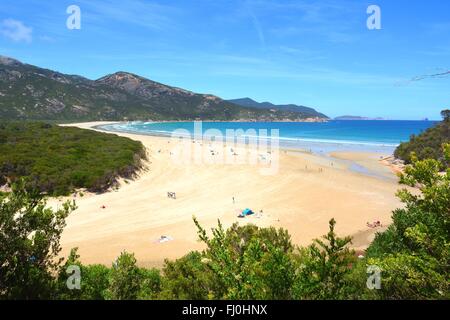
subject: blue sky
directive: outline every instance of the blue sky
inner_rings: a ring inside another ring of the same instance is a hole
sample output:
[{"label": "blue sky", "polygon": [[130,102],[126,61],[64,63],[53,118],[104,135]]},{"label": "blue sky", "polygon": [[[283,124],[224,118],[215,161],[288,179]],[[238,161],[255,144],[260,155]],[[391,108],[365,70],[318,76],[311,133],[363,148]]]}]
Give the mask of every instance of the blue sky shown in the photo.
[{"label": "blue sky", "polygon": [[[28,63],[71,74],[78,74],[93,79],[121,70],[135,73],[160,82],[202,93],[212,93],[226,99],[245,97],[277,103],[293,103],[311,106],[332,117],[347,114],[396,119],[439,119],[439,111],[450,106],[450,76],[430,76],[450,71],[450,1],[436,0],[324,0],[318,1],[296,0],[180,0],[174,1],[121,0],[84,0],[80,1],[50,0],[16,0],[0,2],[0,54],[13,57]],[[381,7],[382,30],[367,30],[367,8],[371,3]],[[81,8],[81,30],[70,30],[66,28],[67,7],[74,4]]]}]

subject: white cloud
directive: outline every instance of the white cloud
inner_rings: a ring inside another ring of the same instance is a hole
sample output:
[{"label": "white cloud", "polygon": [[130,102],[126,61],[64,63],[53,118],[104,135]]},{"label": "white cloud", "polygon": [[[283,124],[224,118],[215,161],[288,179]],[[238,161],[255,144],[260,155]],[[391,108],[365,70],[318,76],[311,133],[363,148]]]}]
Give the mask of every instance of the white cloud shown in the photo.
[{"label": "white cloud", "polygon": [[0,33],[6,37],[16,42],[23,42],[30,43],[32,40],[32,28],[27,26],[22,22],[18,20],[10,19],[6,19],[1,22],[0,27]]}]

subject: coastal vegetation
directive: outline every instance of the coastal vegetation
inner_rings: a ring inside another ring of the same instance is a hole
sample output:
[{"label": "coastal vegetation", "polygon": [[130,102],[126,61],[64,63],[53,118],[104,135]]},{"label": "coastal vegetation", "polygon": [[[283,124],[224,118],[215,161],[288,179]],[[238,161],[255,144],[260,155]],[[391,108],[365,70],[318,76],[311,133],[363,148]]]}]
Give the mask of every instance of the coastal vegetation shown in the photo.
[{"label": "coastal vegetation", "polygon": [[[450,219],[450,169],[442,171],[443,161],[450,161],[450,144],[445,144],[443,150],[444,160],[429,159],[421,160],[411,155],[411,163],[399,178],[404,187],[397,194],[405,206],[394,211],[392,217],[393,223],[385,232],[379,233],[364,255],[358,257],[349,247],[351,239],[336,235],[334,218],[329,223],[329,232],[306,248],[293,245],[287,230],[234,225],[226,231],[220,223],[209,234],[194,218],[199,238],[207,247],[202,251],[194,251],[175,261],[167,261],[162,270],[139,268],[133,254],[124,251],[110,267],[99,265],[82,265],[75,248],[65,262],[55,259],[60,248],[59,242],[65,219],[75,205],[67,202],[58,212],[46,208],[42,193],[27,191],[20,181],[15,184],[12,192],[0,197],[0,241],[4,244],[0,248],[0,297],[6,299],[292,299],[449,299]],[[81,287],[71,290],[67,285],[70,279],[69,266],[78,266],[81,271]],[[405,186],[417,186],[420,192],[410,192]]]},{"label": "coastal vegetation", "polygon": [[402,143],[395,151],[395,157],[403,160],[407,163],[411,163],[414,156],[420,159],[435,159],[441,161],[445,166],[449,166],[450,162],[446,161],[442,148],[442,144],[450,142],[450,110],[443,110],[441,113],[443,120],[442,122],[418,135],[411,136],[410,141]]},{"label": "coastal vegetation", "polygon": [[26,188],[51,195],[66,195],[75,190],[83,188],[93,192],[101,192],[115,185],[119,177],[132,178],[141,167],[146,156],[145,147],[140,143],[124,137],[71,127],[63,127],[51,124],[38,122],[0,122],[0,186],[7,184],[10,185],[24,178]]}]

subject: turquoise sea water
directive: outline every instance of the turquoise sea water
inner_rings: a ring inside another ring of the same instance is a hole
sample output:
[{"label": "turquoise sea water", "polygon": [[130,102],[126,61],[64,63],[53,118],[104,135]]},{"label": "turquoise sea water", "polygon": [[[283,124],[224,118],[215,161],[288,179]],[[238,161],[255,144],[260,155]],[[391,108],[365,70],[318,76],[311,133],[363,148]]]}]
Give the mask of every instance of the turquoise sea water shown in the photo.
[{"label": "turquoise sea water", "polygon": [[[319,152],[342,151],[366,151],[392,154],[398,144],[409,139],[412,134],[418,134],[437,123],[432,121],[330,121],[323,123],[264,122],[201,122],[201,132],[206,136],[213,134],[212,129],[225,135],[226,130],[235,130],[242,129],[247,137],[253,137],[254,133],[258,136],[261,130],[267,129],[267,135],[271,137],[271,130],[279,129],[279,145],[283,147],[295,148]],[[161,123],[139,122],[121,123],[100,126],[103,130],[155,135],[172,136],[173,132],[177,132],[176,136],[195,136],[194,122],[171,122]]]}]

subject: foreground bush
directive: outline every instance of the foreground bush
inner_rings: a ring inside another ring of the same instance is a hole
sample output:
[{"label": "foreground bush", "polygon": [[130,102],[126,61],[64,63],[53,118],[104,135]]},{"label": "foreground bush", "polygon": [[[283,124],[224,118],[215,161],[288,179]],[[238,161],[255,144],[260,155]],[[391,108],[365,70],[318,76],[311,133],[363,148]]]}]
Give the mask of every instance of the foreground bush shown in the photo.
[{"label": "foreground bush", "polygon": [[[384,289],[379,291],[382,298],[397,298],[417,299],[430,298],[437,299],[450,298],[450,285],[449,281],[450,261],[450,169],[440,172],[443,163],[433,159],[420,160],[412,154],[412,165],[408,166],[401,177],[401,182],[406,185],[419,187],[421,195],[416,195],[405,189],[399,190],[398,195],[405,205],[405,209],[396,209],[393,214],[393,223],[386,232],[378,235],[368,251],[369,263],[379,265],[383,270],[383,279]],[[443,145],[443,153],[446,162],[450,162],[450,145]]]},{"label": "foreground bush", "polygon": [[[110,268],[102,265],[84,265],[79,261],[80,256],[77,253],[77,249],[73,249],[65,264],[61,266],[57,280],[58,291],[57,295],[59,299],[70,300],[126,300],[149,299],[157,299],[161,289],[161,278],[159,270],[155,269],[147,269],[137,267],[134,255],[124,251],[117,259]],[[68,275],[67,272],[71,266],[78,266],[80,271],[80,287],[74,289],[67,286]]]},{"label": "foreground bush", "polygon": [[209,297],[215,299],[288,299],[294,277],[294,265],[292,260],[293,248],[289,235],[286,230],[272,228],[262,229],[252,225],[240,227],[235,224],[225,232],[219,220],[218,228],[212,230],[213,237],[209,238],[204,230],[194,218],[197,226],[200,240],[207,244],[207,249],[202,254],[202,260],[210,274],[213,289],[209,293]]},{"label": "foreground bush", "polygon": [[347,247],[351,242],[351,237],[341,238],[337,237],[334,231],[336,222],[333,218],[329,223],[330,232],[321,239],[315,240],[312,245],[305,249],[299,249],[300,253],[297,259],[299,266],[295,283],[293,289],[293,298],[298,299],[342,299],[348,297],[348,285],[346,277],[352,272],[352,268],[356,261],[355,252]]},{"label": "foreground bush", "polygon": [[14,185],[11,194],[0,196],[0,297],[8,299],[49,299],[55,297],[55,284],[53,276],[62,260],[58,258],[61,248],[59,243],[62,232],[65,226],[65,219],[75,207],[73,203],[65,203],[61,209],[54,211],[45,207],[46,203],[38,192],[26,191],[22,182]]}]

